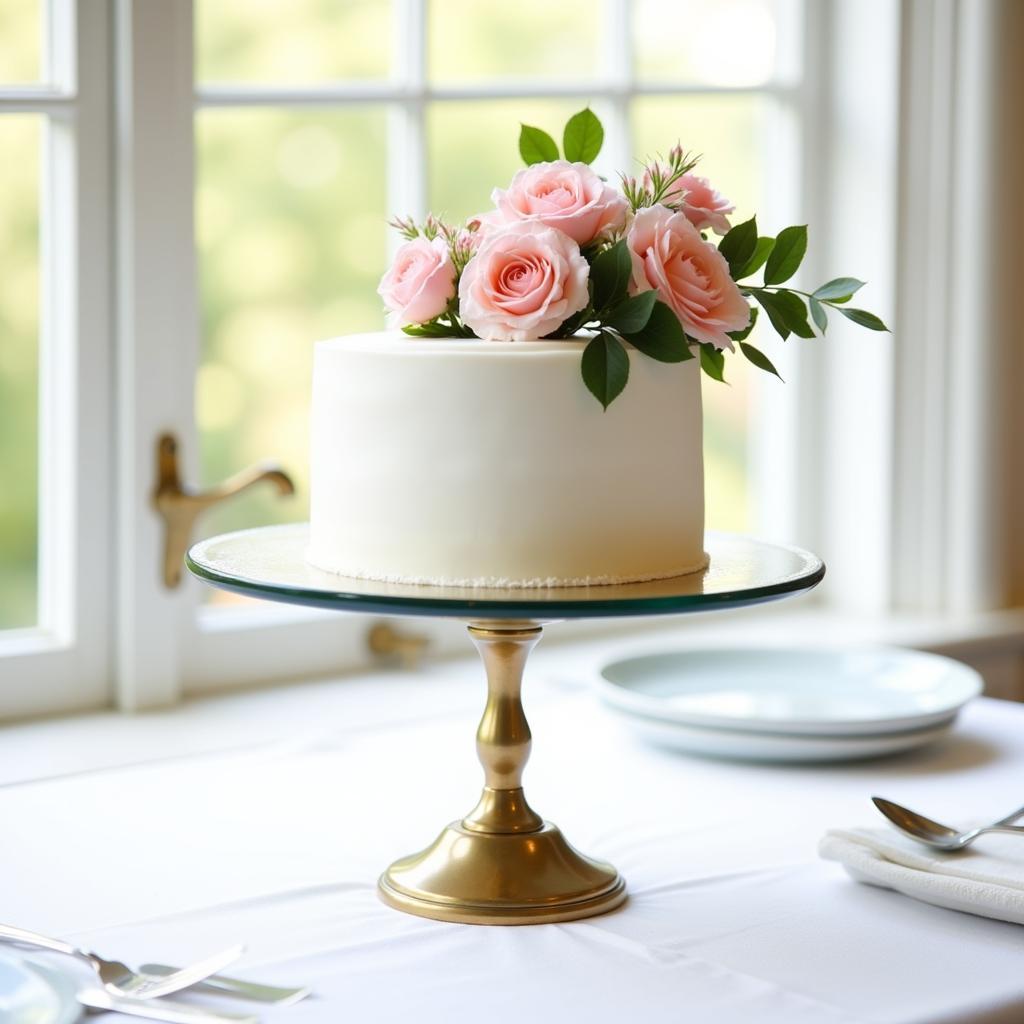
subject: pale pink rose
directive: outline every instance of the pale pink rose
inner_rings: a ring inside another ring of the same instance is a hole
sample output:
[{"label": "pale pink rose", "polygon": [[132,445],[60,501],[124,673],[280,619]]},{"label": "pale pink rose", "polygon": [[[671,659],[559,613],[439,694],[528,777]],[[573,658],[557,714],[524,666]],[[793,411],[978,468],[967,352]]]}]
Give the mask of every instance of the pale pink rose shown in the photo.
[{"label": "pale pink rose", "polygon": [[[662,200],[680,209],[698,230],[710,229],[721,236],[725,234],[731,229],[726,215],[732,213],[736,207],[712,186],[707,179],[691,173],[684,175],[676,181]],[[649,171],[644,173],[644,186],[651,188],[651,179]],[[668,173],[667,169],[658,165],[663,173]]]},{"label": "pale pink rose", "polygon": [[449,253],[448,244],[440,237],[429,240],[419,236],[400,246],[391,267],[382,278],[377,292],[393,315],[391,322],[397,327],[424,323],[444,313],[449,300],[454,297],[456,272]]},{"label": "pale pink rose", "polygon": [[489,340],[518,341],[538,339],[556,330],[564,321],[587,306],[589,267],[575,242],[564,233],[530,222],[520,222],[486,232],[476,253],[464,269],[459,285],[460,317],[479,337]]},{"label": "pale pink rose", "polygon": [[637,211],[627,235],[627,244],[634,264],[630,292],[637,293],[656,288],[660,298],[675,312],[687,334],[699,342],[708,342],[720,349],[734,349],[728,333],[743,330],[750,321],[750,309],[739,288],[731,278],[727,262],[712,244],[703,240],[698,230],[683,213],[676,213],[664,206],[657,205]]},{"label": "pale pink rose", "polygon": [[[535,221],[564,232],[581,246],[624,227],[628,206],[625,197],[609,186],[583,162],[558,161],[537,163],[517,172],[507,190],[495,189],[491,197],[504,221],[511,223],[522,220]],[[488,217],[483,224],[484,230],[493,226],[493,220]]]},{"label": "pale pink rose", "polygon": [[726,215],[735,211],[735,206],[710,185],[707,179],[691,174],[682,175],[679,183],[684,193],[682,200],[682,211],[694,226],[699,230],[709,228],[719,235],[724,235],[731,229]]}]

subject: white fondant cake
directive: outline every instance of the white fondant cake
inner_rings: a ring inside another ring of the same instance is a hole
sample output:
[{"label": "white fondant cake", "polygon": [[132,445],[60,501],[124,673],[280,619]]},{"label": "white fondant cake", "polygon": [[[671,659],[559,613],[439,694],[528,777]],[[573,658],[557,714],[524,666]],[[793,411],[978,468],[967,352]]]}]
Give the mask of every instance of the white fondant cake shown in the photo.
[{"label": "white fondant cake", "polygon": [[699,360],[659,364],[631,348],[629,385],[605,412],[579,378],[584,340],[503,342],[423,339],[392,331],[320,341],[315,351],[311,447],[311,531],[307,560],[315,566],[348,576],[398,582],[460,586],[566,586],[646,580],[692,572],[705,567],[701,405]]}]

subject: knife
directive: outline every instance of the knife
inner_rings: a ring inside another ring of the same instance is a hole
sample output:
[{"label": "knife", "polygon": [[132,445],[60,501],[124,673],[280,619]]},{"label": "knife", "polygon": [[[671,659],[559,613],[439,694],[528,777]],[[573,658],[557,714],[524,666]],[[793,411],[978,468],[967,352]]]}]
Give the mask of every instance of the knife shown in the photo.
[{"label": "knife", "polygon": [[254,1016],[211,1012],[200,1007],[158,999],[137,999],[112,995],[104,989],[86,989],[77,993],[78,1002],[91,1009],[109,1011],[177,1024],[258,1024],[258,1018]]},{"label": "knife", "polygon": [[[285,1006],[298,1002],[311,994],[310,988],[293,988],[272,986],[233,978],[223,975],[217,974],[209,977],[202,982],[191,986],[191,990],[232,996],[236,998]],[[175,968],[161,964],[145,964],[138,969],[144,974],[165,975],[174,972]]]}]

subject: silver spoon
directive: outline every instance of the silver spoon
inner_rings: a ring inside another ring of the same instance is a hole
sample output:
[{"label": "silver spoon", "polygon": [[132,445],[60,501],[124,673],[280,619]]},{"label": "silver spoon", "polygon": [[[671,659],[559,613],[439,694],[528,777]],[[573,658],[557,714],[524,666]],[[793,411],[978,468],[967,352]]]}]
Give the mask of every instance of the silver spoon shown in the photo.
[{"label": "silver spoon", "polygon": [[881,797],[873,796],[872,801],[881,813],[903,834],[927,846],[949,852],[962,850],[982,834],[991,832],[1024,835],[1024,827],[1013,827],[1010,823],[1024,816],[1024,806],[990,825],[962,832],[937,822],[907,808]]}]

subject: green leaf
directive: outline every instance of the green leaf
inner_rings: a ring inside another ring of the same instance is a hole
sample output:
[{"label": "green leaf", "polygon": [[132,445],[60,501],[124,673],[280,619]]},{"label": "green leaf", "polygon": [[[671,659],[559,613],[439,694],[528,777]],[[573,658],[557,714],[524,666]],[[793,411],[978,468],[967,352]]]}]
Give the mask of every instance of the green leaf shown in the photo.
[{"label": "green leaf", "polygon": [[416,337],[439,338],[449,338],[453,336],[454,330],[451,326],[441,324],[437,322],[427,322],[427,323],[416,325],[407,325],[402,327],[402,331],[408,335]]},{"label": "green leaf", "polygon": [[553,161],[559,159],[559,151],[556,143],[552,137],[541,129],[523,124],[521,128],[519,140],[519,151],[522,158],[528,166],[543,161]]},{"label": "green leaf", "polygon": [[[669,363],[679,362],[694,358],[688,340],[676,315],[664,302],[656,301],[642,330],[629,333],[627,339],[643,354],[658,361]],[[643,294],[657,295],[654,291]]]},{"label": "green leaf", "polygon": [[657,299],[657,292],[653,289],[625,299],[614,307],[604,318],[605,323],[623,335],[630,335],[634,332],[639,331],[647,324]]},{"label": "green leaf", "polygon": [[808,315],[807,308],[801,298],[796,294],[786,289],[775,293],[777,308],[781,309],[786,324],[793,333],[802,338],[811,338],[815,337],[813,330],[808,322]]},{"label": "green leaf", "polygon": [[753,254],[747,262],[734,276],[734,280],[741,280],[753,274],[765,263],[772,251],[775,244],[775,239],[770,237],[758,237]]},{"label": "green leaf", "polygon": [[853,322],[872,330],[877,331],[887,331],[889,330],[882,320],[874,314],[864,310],[853,308],[844,308],[840,307],[838,311]]},{"label": "green leaf", "polygon": [[741,351],[748,361],[760,369],[773,374],[781,380],[783,379],[769,359],[759,349],[748,343],[740,342],[739,345]]},{"label": "green leaf", "polygon": [[723,352],[708,343],[701,343],[700,352],[701,368],[708,376],[717,381],[725,383],[724,372],[725,357]]},{"label": "green leaf", "polygon": [[602,331],[593,338],[583,352],[581,367],[583,379],[587,387],[605,409],[621,393],[627,382],[629,373],[629,361],[628,356],[621,342],[612,334]]},{"label": "green leaf", "polygon": [[569,118],[563,133],[563,146],[565,158],[570,161],[578,161],[589,164],[594,160],[602,148],[604,137],[604,132],[601,122],[588,107]]},{"label": "green leaf", "polygon": [[719,244],[718,249],[729,265],[730,273],[735,280],[737,275],[754,256],[758,242],[756,218],[751,219],[734,227],[723,237]]},{"label": "green leaf", "polygon": [[787,280],[796,272],[805,254],[807,245],[807,226],[795,226],[784,229],[778,236],[765,266],[764,284],[778,284]]},{"label": "green leaf", "polygon": [[614,245],[598,254],[591,265],[590,280],[593,291],[592,304],[597,311],[616,306],[625,299],[632,271],[632,262],[625,240],[621,240]]},{"label": "green leaf", "polygon": [[813,295],[809,300],[810,313],[814,322],[823,335],[826,332],[828,324],[827,315],[825,308]]},{"label": "green leaf", "polygon": [[865,283],[854,278],[843,277],[831,280],[814,291],[813,296],[817,299],[840,303],[848,301]]},{"label": "green leaf", "polygon": [[727,332],[728,336],[735,341],[743,341],[751,334],[756,324],[759,312],[758,308],[751,308],[750,319],[747,327],[741,331],[731,332]]},{"label": "green leaf", "polygon": [[785,312],[777,302],[775,293],[767,292],[760,289],[751,289],[750,293],[765,311],[776,333],[784,340],[788,338],[791,332],[786,320]]},{"label": "green leaf", "polygon": [[784,289],[776,292],[769,292],[759,288],[752,288],[748,290],[765,310],[775,329],[784,340],[792,333],[804,338],[816,337],[807,319],[807,309],[799,296],[795,293]]}]

